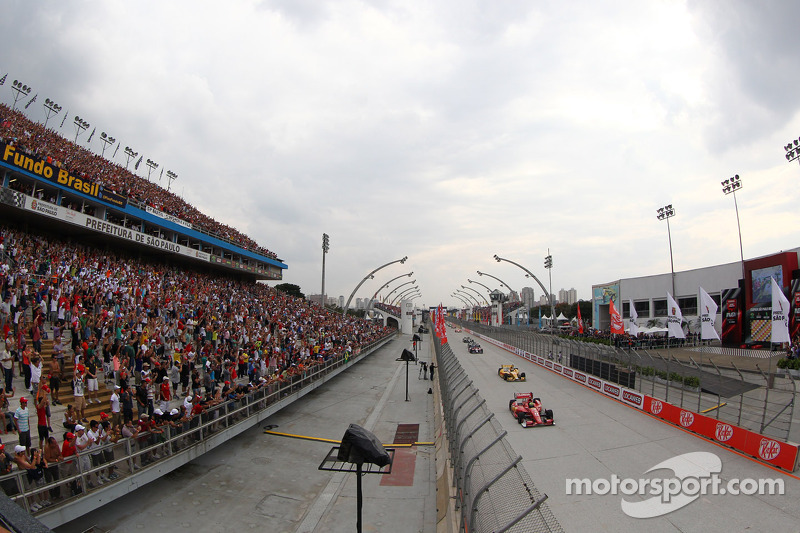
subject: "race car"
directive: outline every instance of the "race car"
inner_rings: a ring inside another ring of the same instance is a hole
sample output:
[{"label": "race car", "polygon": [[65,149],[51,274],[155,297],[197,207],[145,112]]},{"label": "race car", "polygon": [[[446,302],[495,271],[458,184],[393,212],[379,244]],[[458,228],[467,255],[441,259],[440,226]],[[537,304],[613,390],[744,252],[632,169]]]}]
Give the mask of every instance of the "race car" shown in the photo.
[{"label": "race car", "polygon": [[498,371],[498,376],[507,381],[526,381],[526,376],[524,372],[520,372],[518,368],[513,366],[512,364],[501,365]]},{"label": "race car", "polygon": [[459,333],[462,332],[462,329],[458,327],[456,327],[454,331],[455,333]]},{"label": "race car", "polygon": [[554,419],[552,410],[544,409],[539,398],[533,397],[533,392],[527,393],[515,393],[515,397],[509,403],[509,408],[512,414],[519,423],[524,427],[537,427],[550,426],[554,425]]},{"label": "race car", "polygon": [[473,342],[468,345],[468,349],[469,353],[478,354],[483,354],[483,350],[480,344]]},{"label": "race car", "polygon": [[462,338],[462,342],[465,343],[471,343],[472,341],[472,339],[468,336],[466,336]]}]

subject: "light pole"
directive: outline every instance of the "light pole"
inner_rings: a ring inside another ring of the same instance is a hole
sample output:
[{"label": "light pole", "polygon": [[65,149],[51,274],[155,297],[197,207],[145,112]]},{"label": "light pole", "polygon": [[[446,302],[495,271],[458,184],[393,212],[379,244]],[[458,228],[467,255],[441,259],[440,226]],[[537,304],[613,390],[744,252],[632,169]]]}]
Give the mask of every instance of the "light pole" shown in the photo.
[{"label": "light pole", "polygon": [[74,123],[76,127],[76,134],[74,142],[77,143],[77,136],[85,130],[90,126],[90,123],[82,119],[76,115],[74,118]]},{"label": "light pole", "polygon": [[126,171],[128,168],[129,164],[131,160],[132,159],[136,158],[139,154],[129,147],[127,145],[124,150],[124,151],[126,158]]},{"label": "light pole", "polygon": [[375,292],[370,300],[370,301],[374,301],[377,297],[378,293],[385,288],[387,288],[390,284],[396,280],[406,276],[409,277],[413,275],[413,271],[406,274],[402,274],[390,280],[383,285]]},{"label": "light pole", "polygon": [[476,290],[472,288],[467,286],[461,285],[461,288],[470,290],[474,292],[479,296],[485,301],[487,305],[490,305],[487,299],[480,293]]},{"label": "light pole", "polygon": [[12,84],[11,88],[14,93],[14,101],[12,107],[12,111],[15,110],[16,104],[19,100],[28,96],[32,90],[32,88],[15,79]]},{"label": "light pole", "polygon": [[416,283],[416,280],[411,280],[409,281],[401,284],[394,288],[386,297],[387,299],[393,294],[399,290],[403,286],[411,284]]},{"label": "light pole", "polygon": [[[526,277],[531,277],[538,283],[544,293],[548,294],[551,309],[551,313],[555,318],[554,307],[554,301],[552,291],[552,278],[550,275],[550,292],[546,289],[538,278],[529,270],[523,266],[511,260],[500,257],[496,254],[492,257],[499,263],[504,261],[514,265],[521,269],[526,273]],[[545,268],[551,268],[552,266],[552,258],[549,254],[549,248],[548,251],[548,255],[545,261]],[[548,267],[548,258],[550,266]]]},{"label": "light pole", "polygon": [[548,270],[549,276],[549,297],[551,309],[551,329],[555,321],[556,317],[555,313],[554,302],[554,296],[552,290],[552,268],[553,264],[551,255],[548,247],[548,254],[545,258],[544,263],[544,267]]},{"label": "light pole", "polygon": [[486,276],[494,279],[498,281],[499,282],[501,287],[505,287],[506,288],[510,291],[512,290],[509,285],[504,282],[498,278],[492,275],[478,271],[477,272],[479,276]]},{"label": "light pole", "polygon": [[418,285],[407,289],[397,294],[391,301],[389,305],[395,305],[395,302],[400,301],[402,298],[406,293],[410,293],[414,291],[419,289]]},{"label": "light pole", "polygon": [[677,296],[675,293],[675,279],[673,257],[671,238],[671,233],[669,223],[669,219],[675,215],[675,211],[672,205],[670,204],[657,210],[657,216],[658,220],[666,220],[667,224],[668,232],[670,256],[672,285],[672,295],[677,301]]},{"label": "light pole", "polygon": [[321,298],[321,303],[324,310],[325,307],[325,261],[326,255],[329,250],[329,236],[327,233],[323,233],[322,240],[322,275]]},{"label": "light pole", "polygon": [[169,193],[171,185],[172,181],[178,178],[177,174],[170,170],[168,170],[167,172],[168,184],[168,188],[167,190]]},{"label": "light pole", "polygon": [[472,302],[475,307],[479,307],[479,301],[473,296],[469,293],[460,289],[456,289],[455,292],[457,294],[461,294],[468,298],[469,301]]},{"label": "light pole", "polygon": [[745,266],[743,256],[742,238],[740,222],[738,210],[738,204],[736,196],[736,190],[742,188],[742,183],[738,174],[733,177],[725,180],[721,182],[722,186],[722,191],[727,195],[732,194],[734,199],[736,213],[740,247],[740,254],[742,265],[742,280],[745,280]]},{"label": "light pole", "polygon": [[457,293],[456,294],[455,292],[450,295],[460,300],[465,306],[465,309],[469,310],[470,313],[473,307],[473,305],[472,304],[467,302],[464,298]]},{"label": "light pole", "polygon": [[104,152],[107,147],[112,144],[116,142],[116,139],[110,136],[105,132],[101,132],[100,139],[103,143],[102,151],[101,153],[101,157],[104,157]]},{"label": "light pole", "polygon": [[476,281],[469,279],[468,280],[469,283],[474,283],[480,285],[486,289],[489,294],[491,294],[491,289],[487,286],[477,281]]},{"label": "light pole", "polygon": [[385,264],[377,268],[364,277],[360,283],[358,284],[349,297],[345,306],[343,310],[343,316],[345,316],[353,297],[357,291],[361,286],[365,282],[369,279],[373,279],[376,272],[390,265],[395,263],[399,263],[403,264],[409,258],[405,255],[402,259],[396,260]]},{"label": "light pole", "polygon": [[46,110],[46,118],[44,127],[47,128],[47,124],[51,116],[59,115],[57,114],[62,110],[62,106],[59,105],[53,101],[48,98],[43,105]]},{"label": "light pole", "polygon": [[150,181],[151,172],[160,166],[159,165],[159,164],[155,162],[150,159],[146,160],[146,165],[149,167],[147,180]]},{"label": "light pole", "polygon": [[800,138],[789,142],[785,147],[786,153],[785,157],[789,162],[800,159]]}]

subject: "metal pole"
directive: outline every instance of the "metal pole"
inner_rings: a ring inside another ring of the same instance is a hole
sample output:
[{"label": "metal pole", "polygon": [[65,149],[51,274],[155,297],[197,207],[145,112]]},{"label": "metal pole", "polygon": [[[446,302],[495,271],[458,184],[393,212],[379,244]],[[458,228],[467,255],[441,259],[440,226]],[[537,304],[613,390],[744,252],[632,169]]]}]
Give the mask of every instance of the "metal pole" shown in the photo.
[{"label": "metal pole", "polygon": [[373,279],[376,272],[390,265],[395,263],[399,263],[403,264],[409,258],[406,256],[401,259],[393,261],[385,264],[377,268],[371,272],[358,284],[349,297],[344,307],[342,315],[345,316],[351,302],[358,289],[369,279]]}]

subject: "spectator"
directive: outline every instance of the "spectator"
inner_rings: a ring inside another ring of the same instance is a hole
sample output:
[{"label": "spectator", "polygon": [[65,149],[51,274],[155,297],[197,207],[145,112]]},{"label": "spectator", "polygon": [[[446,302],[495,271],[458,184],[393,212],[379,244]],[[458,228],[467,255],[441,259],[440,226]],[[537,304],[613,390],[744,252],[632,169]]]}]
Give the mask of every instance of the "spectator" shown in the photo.
[{"label": "spectator", "polygon": [[14,415],[15,426],[19,437],[19,444],[25,447],[26,450],[31,448],[30,430],[29,421],[29,413],[27,406],[28,401],[26,397],[21,397],[19,401],[21,405],[15,410]]}]

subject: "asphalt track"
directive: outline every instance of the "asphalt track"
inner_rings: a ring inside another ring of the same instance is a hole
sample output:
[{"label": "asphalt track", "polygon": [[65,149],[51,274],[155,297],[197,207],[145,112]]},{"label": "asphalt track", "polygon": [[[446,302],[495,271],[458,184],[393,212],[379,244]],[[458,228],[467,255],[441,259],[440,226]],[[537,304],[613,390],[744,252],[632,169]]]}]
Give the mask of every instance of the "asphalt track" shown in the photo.
[{"label": "asphalt track", "polygon": [[[523,457],[523,464],[538,489],[549,496],[548,505],[566,531],[722,532],[747,531],[800,531],[800,481],[797,477],[769,467],[668,424],[562,377],[486,342],[482,343],[484,354],[469,354],[462,338],[465,334],[448,329],[450,345],[480,393],[508,433],[507,439],[517,453]],[[567,495],[567,478],[612,479],[613,474],[621,479],[672,478],[674,473],[665,469],[646,472],[663,461],[690,452],[707,452],[720,457],[722,468],[719,475],[724,485],[732,479],[781,479],[784,483],[784,495],[701,495],[680,509],[652,518],[632,518],[623,512],[621,504],[623,498],[631,502],[644,501],[649,495]],[[514,392],[530,392],[541,398],[545,407],[554,410],[556,426],[526,429],[519,426],[508,411],[508,403]],[[516,364],[527,376],[527,382],[506,383],[497,376],[500,364]]]}]

